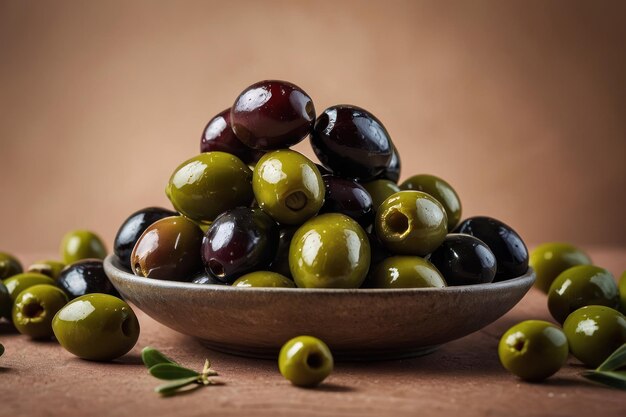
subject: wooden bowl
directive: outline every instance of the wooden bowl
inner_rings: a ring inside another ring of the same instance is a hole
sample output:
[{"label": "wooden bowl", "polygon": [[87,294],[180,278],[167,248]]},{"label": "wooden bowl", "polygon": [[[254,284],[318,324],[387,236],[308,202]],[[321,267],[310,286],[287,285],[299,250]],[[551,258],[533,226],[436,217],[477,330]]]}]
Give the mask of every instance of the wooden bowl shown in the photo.
[{"label": "wooden bowl", "polygon": [[531,287],[536,277],[532,269],[520,277],[497,283],[440,288],[392,289],[304,289],[282,288],[241,288],[217,285],[185,283],[152,279],[139,277],[122,268],[114,256],[110,255],[104,262],[106,274],[122,296],[157,321],[174,330],[198,338],[209,348],[233,354],[256,357],[276,357],[281,346],[290,338],[301,335],[317,336],[328,344],[336,358],[343,360],[389,359],[416,356],[431,352],[439,345],[463,337],[484,327],[502,316],[520,301]]}]

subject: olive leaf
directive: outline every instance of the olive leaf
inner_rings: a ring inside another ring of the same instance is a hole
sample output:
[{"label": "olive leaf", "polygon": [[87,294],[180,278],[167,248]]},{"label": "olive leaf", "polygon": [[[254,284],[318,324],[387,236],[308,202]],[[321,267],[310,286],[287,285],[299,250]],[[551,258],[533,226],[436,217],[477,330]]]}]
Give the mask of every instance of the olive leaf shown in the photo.
[{"label": "olive leaf", "polygon": [[177,363],[163,354],[157,350],[151,347],[147,347],[143,349],[141,354],[143,362],[148,369],[155,365],[164,363],[177,364]]},{"label": "olive leaf", "polygon": [[615,388],[619,389],[626,390],[626,372],[619,372],[597,371],[587,371],[582,373],[582,376],[590,380]]},{"label": "olive leaf", "polygon": [[175,380],[170,382],[156,387],[155,392],[165,395],[170,395],[181,389],[186,387],[192,384],[198,384],[198,377],[190,377],[188,378],[184,378]]},{"label": "olive leaf", "polygon": [[169,363],[163,363],[152,366],[149,370],[149,373],[153,376],[160,379],[165,380],[176,380],[184,378],[192,378],[192,377],[197,379],[200,375],[198,372],[180,366],[180,365]]},{"label": "olive leaf", "polygon": [[614,371],[624,367],[626,367],[626,343],[625,343],[608,357],[595,371]]}]

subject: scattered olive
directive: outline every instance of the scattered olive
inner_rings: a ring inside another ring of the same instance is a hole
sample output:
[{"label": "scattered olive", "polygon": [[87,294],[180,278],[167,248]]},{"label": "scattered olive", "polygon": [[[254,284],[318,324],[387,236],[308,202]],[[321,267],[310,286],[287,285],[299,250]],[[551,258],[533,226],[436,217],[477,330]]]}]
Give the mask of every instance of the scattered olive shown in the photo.
[{"label": "scattered olive", "polygon": [[529,262],[530,266],[534,269],[536,276],[535,286],[545,293],[549,293],[548,292],[552,283],[560,273],[571,267],[579,265],[587,265],[591,264],[591,260],[589,256],[581,250],[570,244],[557,242],[541,244],[531,251]]},{"label": "scattered olive", "polygon": [[27,272],[33,272],[42,274],[48,276],[53,279],[57,279],[61,272],[66,266],[63,262],[52,260],[42,260],[34,263],[28,267]]},{"label": "scattered olive", "polygon": [[329,348],[324,342],[317,338],[310,336],[300,336],[292,339],[285,343],[280,351],[278,361],[279,369],[282,375],[294,385],[302,387],[313,387],[318,385],[329,376],[333,369],[334,363],[333,357]]},{"label": "scattered olive", "polygon": [[107,253],[106,247],[100,237],[91,231],[83,230],[78,230],[67,233],[63,238],[60,251],[63,262],[68,265],[74,262],[84,259],[103,259],[106,257]]},{"label": "scattered olive", "polygon": [[119,296],[117,291],[109,280],[104,270],[102,261],[95,259],[89,259],[76,262],[72,264],[63,270],[57,280],[57,286],[63,290],[68,296],[71,299],[87,294],[94,293],[101,293]]},{"label": "scattered olive", "polygon": [[62,290],[52,285],[44,284],[40,284],[29,287],[18,294],[14,303],[12,313],[13,324],[20,333],[31,337],[35,339],[41,339],[53,337],[52,322],[55,315],[68,301],[66,294]]},{"label": "scattered olive", "polygon": [[0,252],[0,279],[4,280],[14,275],[22,273],[23,269],[21,263],[13,256],[7,253]]},{"label": "scattered olive", "polygon": [[0,319],[2,318],[11,319],[11,314],[13,302],[8,290],[0,279]]},{"label": "scattered olive", "polygon": [[35,285],[42,284],[55,285],[55,281],[51,278],[45,275],[38,273],[32,273],[28,272],[15,275],[4,281],[4,283],[12,300],[14,301],[20,293],[26,289]]}]

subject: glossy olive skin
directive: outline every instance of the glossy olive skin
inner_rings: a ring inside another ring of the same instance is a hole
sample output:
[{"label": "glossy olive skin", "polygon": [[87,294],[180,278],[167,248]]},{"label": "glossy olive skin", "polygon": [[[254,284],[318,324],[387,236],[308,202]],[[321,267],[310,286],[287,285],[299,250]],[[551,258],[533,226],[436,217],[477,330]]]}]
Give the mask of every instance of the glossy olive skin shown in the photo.
[{"label": "glossy olive skin", "polygon": [[446,287],[446,282],[441,274],[434,265],[428,261],[420,257],[414,256],[394,256],[386,259],[378,264],[368,278],[367,282],[367,286],[373,288],[425,288],[427,287],[440,288]]},{"label": "glossy olive skin", "polygon": [[626,342],[626,317],[618,311],[608,307],[592,305],[580,308],[569,315],[562,326],[567,337],[571,354],[588,367],[596,368],[619,347]]},{"label": "glossy olive skin", "polygon": [[13,324],[20,333],[35,339],[43,339],[53,337],[52,322],[55,315],[61,308],[67,304],[68,299],[65,293],[55,286],[44,284],[39,284],[28,288],[20,293],[15,300],[12,311]]},{"label": "glossy olive skin", "polygon": [[269,271],[254,271],[256,272],[249,273],[237,279],[231,286],[244,288],[251,287],[272,287],[295,288],[294,282],[283,275]]},{"label": "glossy olive skin", "polygon": [[535,320],[528,320],[514,326],[504,333],[499,343],[498,352],[501,363],[508,371],[527,381],[541,381],[556,373],[566,362],[568,355],[568,341],[563,331],[553,324],[545,321]]},{"label": "glossy olive skin", "polygon": [[377,211],[375,223],[376,234],[383,244],[393,253],[400,255],[407,255],[424,256],[434,251],[443,241],[447,232],[447,218],[445,210],[439,202],[428,194],[418,191],[402,191],[393,195],[383,202]]},{"label": "glossy olive skin", "polygon": [[372,224],[374,219],[374,208],[372,199],[367,190],[355,181],[334,176],[328,175],[322,177],[326,188],[325,199],[324,204],[319,213],[339,213],[347,215],[356,221],[365,228]]},{"label": "glossy olive skin", "polygon": [[446,211],[448,222],[448,230],[452,230],[460,221],[462,213],[462,207],[460,199],[453,187],[449,183],[442,179],[433,175],[423,174],[412,176],[403,182],[399,187],[403,190],[415,190],[424,192],[430,195],[440,202]]},{"label": "glossy olive skin", "polygon": [[505,280],[523,275],[528,269],[528,251],[526,246],[521,237],[511,227],[500,221],[489,217],[479,216],[466,219],[454,229],[454,233],[460,233],[472,235],[484,242],[491,250],[496,257],[497,265],[497,270],[494,282]]},{"label": "glossy olive skin", "polygon": [[62,271],[57,280],[57,286],[63,290],[67,294],[70,300],[86,294],[95,293],[101,293],[114,295],[119,297],[119,294],[110,281],[104,271],[102,260],[83,260],[70,265]]},{"label": "glossy olive skin", "polygon": [[389,134],[383,125],[374,115],[359,107],[347,105],[337,105],[327,109],[320,115],[315,123],[314,130],[311,136],[311,143],[314,151],[319,160],[337,176],[365,181],[373,179],[384,172],[392,161],[393,147]]},{"label": "glossy olive skin", "polygon": [[71,353],[83,359],[97,361],[108,361],[121,357],[132,349],[138,340],[140,328],[136,315],[128,304],[119,298],[105,294],[88,294],[75,299],[58,312],[53,321],[52,326],[54,334],[62,347]]},{"label": "glossy olive skin", "polygon": [[366,233],[355,221],[344,215],[336,213],[331,213],[318,216],[308,221],[297,230],[292,240],[289,255],[289,262],[292,276],[297,286],[301,288],[357,288],[361,286],[369,270],[371,257],[370,246]]},{"label": "glossy olive skin", "polygon": [[620,302],[621,308],[622,313],[626,313],[626,271],[624,271],[621,276],[619,283]]},{"label": "glossy olive skin", "polygon": [[441,273],[449,286],[469,285],[491,283],[495,276],[497,268],[497,264],[495,256],[486,244],[477,238],[469,235],[459,234],[448,234],[441,245],[429,256],[429,259]]},{"label": "glossy olive skin", "polygon": [[201,253],[204,266],[207,274],[225,283],[231,283],[239,277],[252,271],[266,269],[275,258],[279,242],[279,227],[268,215],[258,208],[237,208],[228,211],[219,216],[213,223],[203,238]]},{"label": "glossy olive skin", "polygon": [[5,280],[4,283],[12,300],[15,300],[20,293],[26,289],[35,285],[42,284],[55,285],[55,281],[51,278],[45,275],[38,273],[32,273],[28,272],[15,275]]},{"label": "glossy olive skin", "polygon": [[327,345],[319,339],[311,336],[300,336],[292,339],[285,343],[281,349],[279,355],[278,362],[280,373],[295,386],[304,387],[313,387],[318,385],[329,376],[333,369],[334,365],[334,360],[331,352]]},{"label": "glossy olive skin", "polygon": [[569,314],[582,307],[589,305],[601,305],[617,309],[619,308],[619,293],[617,285],[612,274],[606,269],[591,265],[579,265],[563,271],[553,282],[548,293],[548,307],[552,315],[559,323],[563,323]]},{"label": "glossy olive skin", "polygon": [[312,129],[316,114],[314,105],[309,95],[299,87],[288,82],[275,80],[266,80],[254,84],[245,89],[236,100],[231,110],[231,118],[232,128],[236,136],[245,144],[253,149],[271,150],[290,147],[301,141],[309,134]]},{"label": "glossy olive skin", "polygon": [[232,129],[230,118],[231,109],[228,108],[212,118],[207,124],[203,132],[201,140],[200,149],[201,153],[217,151],[229,153],[237,157],[247,164],[256,162],[263,154],[263,152],[250,148],[238,139]]},{"label": "glossy olive skin", "polygon": [[389,180],[383,179],[378,179],[361,185],[367,190],[371,197],[374,209],[377,210],[382,203],[388,198],[392,195],[400,191],[401,191],[397,184]]},{"label": "glossy olive skin", "polygon": [[183,281],[190,281],[202,268],[200,253],[203,236],[201,229],[192,221],[182,216],[175,216],[162,219],[149,226],[140,237],[131,255],[131,263],[133,272],[137,275],[157,279]]},{"label": "glossy olive skin", "polygon": [[34,263],[28,267],[27,272],[33,272],[42,274],[48,276],[53,279],[57,279],[61,272],[66,266],[63,262],[52,260],[42,260]]},{"label": "glossy olive skin", "polygon": [[77,230],[68,233],[63,237],[60,249],[61,258],[66,265],[84,259],[104,259],[107,254],[106,248],[101,238],[96,234],[87,230]]},{"label": "glossy olive skin", "polygon": [[5,285],[4,285],[0,279],[0,319],[4,317],[10,320],[11,318],[11,313],[13,301]]},{"label": "glossy olive skin", "polygon": [[206,274],[206,272],[202,272],[202,273],[196,275],[192,281],[191,282],[195,284],[208,285],[219,285],[223,286],[226,285],[226,284]]},{"label": "glossy olive skin", "polygon": [[253,185],[254,195],[260,208],[281,224],[292,225],[301,224],[308,219],[318,213],[324,203],[325,187],[320,173],[315,164],[304,156],[297,152],[289,150],[280,150],[268,153],[261,158],[255,167],[253,178]]},{"label": "glossy olive skin", "polygon": [[276,255],[269,267],[270,271],[278,273],[286,277],[291,279],[291,273],[289,265],[289,249],[293,237],[299,226],[281,226],[279,233],[279,242]]},{"label": "glossy olive skin", "polygon": [[21,274],[23,270],[21,263],[17,259],[11,255],[7,253],[0,252],[0,279],[6,279],[14,275]]},{"label": "glossy olive skin", "polygon": [[135,212],[126,219],[119,228],[114,241],[113,249],[121,264],[126,268],[131,269],[131,264],[130,260],[132,252],[139,238],[148,227],[160,219],[177,215],[177,213],[160,207],[149,207]]},{"label": "glossy olive skin", "polygon": [[392,156],[390,161],[381,174],[377,175],[377,179],[388,180],[396,184],[397,184],[401,174],[401,162],[400,155],[396,147],[392,143]]},{"label": "glossy olive skin", "polygon": [[551,242],[542,244],[533,249],[530,254],[529,265],[534,269],[536,276],[535,286],[543,292],[547,294],[552,283],[560,273],[569,268],[579,265],[590,265],[591,261],[590,257],[580,249],[570,244],[558,242]]},{"label": "glossy olive skin", "polygon": [[173,173],[166,188],[166,194],[176,210],[185,216],[200,223],[207,223],[212,221],[220,214],[229,209],[241,206],[249,206],[254,198],[252,191],[252,173],[249,167],[234,155],[222,152],[210,152],[201,154],[182,163]]}]

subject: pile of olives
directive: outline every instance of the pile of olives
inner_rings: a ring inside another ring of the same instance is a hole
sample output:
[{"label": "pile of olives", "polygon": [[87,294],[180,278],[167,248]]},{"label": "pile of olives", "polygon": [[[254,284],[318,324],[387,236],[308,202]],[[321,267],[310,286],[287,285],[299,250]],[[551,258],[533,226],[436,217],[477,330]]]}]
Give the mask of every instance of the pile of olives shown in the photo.
[{"label": "pile of olives", "polygon": [[[523,275],[528,270],[528,251],[520,236],[509,226],[493,218],[476,216],[462,221],[462,208],[458,194],[448,182],[433,175],[414,175],[399,184],[401,165],[400,154],[384,124],[368,110],[350,105],[334,105],[318,114],[311,98],[303,89],[289,82],[270,80],[256,83],[243,90],[236,98],[233,105],[214,116],[202,131],[199,154],[181,163],[173,172],[166,187],[166,193],[175,211],[151,207],[132,214],[122,225],[113,245],[120,264],[142,277],[244,287],[353,288],[397,288],[440,287],[491,283]],[[308,137],[319,164],[289,148]]]}]

